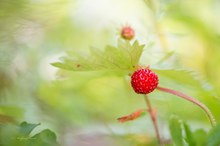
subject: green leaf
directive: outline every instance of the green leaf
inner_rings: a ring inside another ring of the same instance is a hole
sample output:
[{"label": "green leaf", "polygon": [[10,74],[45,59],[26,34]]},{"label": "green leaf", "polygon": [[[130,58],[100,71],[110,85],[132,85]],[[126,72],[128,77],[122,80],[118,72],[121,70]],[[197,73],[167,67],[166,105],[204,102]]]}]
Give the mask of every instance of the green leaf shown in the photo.
[{"label": "green leaf", "polygon": [[215,128],[211,130],[209,134],[208,139],[207,146],[219,146],[220,144],[220,125],[219,125],[215,127],[213,127]]},{"label": "green leaf", "polygon": [[139,45],[138,41],[136,41],[132,44],[129,43],[131,42],[119,40],[118,42],[118,46],[117,47],[109,46],[105,46],[107,47],[103,51],[93,48],[90,49],[90,53],[88,56],[82,55],[77,55],[73,57],[69,56],[65,57],[62,58],[62,62],[58,62],[52,63],[52,65],[63,69],[74,71],[87,71],[108,70],[132,70],[136,68],[140,58],[143,51],[144,45]]},{"label": "green leaf", "polygon": [[188,144],[188,146],[195,146],[196,145],[195,142],[193,134],[189,126],[184,122],[183,125],[185,132],[186,139],[185,137],[185,139]]},{"label": "green leaf", "polygon": [[199,74],[191,70],[181,69],[168,69],[160,70],[154,69],[154,70],[159,76],[160,77],[167,79],[168,79],[173,82],[181,85],[182,86],[186,85],[187,86],[192,86],[198,89],[199,90],[209,90],[211,88],[209,84],[207,82],[203,81]]},{"label": "green leaf", "polygon": [[207,132],[202,129],[200,129],[196,130],[193,134],[194,138],[196,142],[196,146],[206,146],[207,140]]},{"label": "green leaf", "polygon": [[178,118],[176,117],[178,116],[172,116],[169,121],[169,126],[170,132],[174,145],[179,146],[184,146],[183,141],[183,137],[181,125],[182,124]]},{"label": "green leaf", "polygon": [[23,136],[29,136],[29,135],[32,131],[33,129],[40,125],[41,124],[32,124],[25,122],[23,122],[19,125],[20,127],[19,133]]},{"label": "green leaf", "polygon": [[[217,117],[220,103],[216,100],[217,95],[215,90],[212,85],[206,81],[200,73],[191,70],[181,69],[170,69],[158,70],[154,69],[154,71],[158,74],[160,83],[159,82],[159,86],[164,87],[168,87],[171,89],[173,89],[181,92],[191,96],[194,98],[198,99],[200,102],[205,103],[206,106],[209,107],[214,116],[216,115]],[[184,114],[185,118],[192,119],[199,121],[203,121],[207,122],[209,121],[203,118],[204,114],[205,113],[199,112],[197,114],[193,114],[190,112],[186,112],[178,110],[176,114]],[[169,107],[171,111],[172,107],[173,109],[177,109],[180,105],[180,104],[188,106],[189,110],[195,110],[197,109],[193,108],[197,106],[191,104],[191,103],[183,101],[184,102],[178,104],[174,104],[174,101],[177,99],[173,100],[172,99],[172,103]]]},{"label": "green leaf", "polygon": [[16,140],[18,133],[18,128],[17,126],[13,124],[8,124],[9,123],[5,124],[0,124],[0,146],[8,146],[13,145],[14,141],[15,143],[17,139]]},{"label": "green leaf", "polygon": [[29,146],[58,146],[58,143],[56,141],[56,134],[50,130],[48,129],[46,129],[41,132],[37,134],[32,137],[31,138],[29,141]]},{"label": "green leaf", "polygon": [[26,122],[22,122],[20,125],[12,124],[0,124],[0,146],[58,146],[57,142],[56,141],[56,134],[47,129],[31,137],[30,134],[31,132],[35,127],[39,125],[40,124],[30,124]]}]

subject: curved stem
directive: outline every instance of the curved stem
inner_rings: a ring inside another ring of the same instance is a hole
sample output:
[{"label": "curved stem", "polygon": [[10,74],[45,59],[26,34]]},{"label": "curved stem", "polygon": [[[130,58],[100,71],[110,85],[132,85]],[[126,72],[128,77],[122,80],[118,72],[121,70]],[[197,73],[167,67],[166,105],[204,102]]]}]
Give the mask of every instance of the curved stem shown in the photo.
[{"label": "curved stem", "polygon": [[166,88],[162,87],[159,87],[158,85],[157,89],[161,91],[166,92],[171,94],[176,95],[185,99],[195,104],[205,111],[205,112],[207,115],[211,124],[213,127],[216,126],[215,118],[214,117],[211,112],[204,104],[197,100],[192,97],[189,96],[181,92]]},{"label": "curved stem", "polygon": [[146,93],[144,96],[146,104],[147,104],[149,114],[150,114],[152,122],[153,122],[154,127],[156,134],[157,139],[159,144],[161,145],[159,146],[163,146],[163,144],[160,137],[159,130],[156,119],[156,114],[154,110],[153,110],[149,99]]}]

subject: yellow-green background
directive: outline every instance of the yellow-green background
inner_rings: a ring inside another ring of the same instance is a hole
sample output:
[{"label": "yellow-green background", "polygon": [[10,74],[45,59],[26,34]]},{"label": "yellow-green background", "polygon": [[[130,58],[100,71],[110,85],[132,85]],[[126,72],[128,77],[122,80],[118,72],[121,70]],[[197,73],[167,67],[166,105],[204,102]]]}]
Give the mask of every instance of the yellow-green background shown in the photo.
[{"label": "yellow-green background", "polygon": [[[139,64],[146,65],[150,64],[159,75],[161,85],[181,91],[192,96],[201,101],[209,107],[216,118],[217,122],[220,122],[220,39],[220,2],[216,0],[162,0],[147,0],[99,0],[34,0],[30,1],[26,0],[1,0],[0,5],[0,122],[14,121],[18,122],[25,121],[42,124],[34,132],[49,128],[55,131],[61,144],[65,146],[76,145],[80,146],[87,142],[99,145],[105,144],[114,145],[131,145],[144,142],[146,138],[141,137],[147,133],[150,137],[154,137],[154,131],[148,114],[135,121],[122,124],[117,122],[117,118],[141,108],[145,108],[143,97],[134,93],[130,85],[129,76],[125,76],[119,73],[105,71],[75,72],[59,70],[50,64],[58,61],[60,57],[76,53],[80,54],[87,53],[90,47],[102,49],[109,44],[115,46],[120,35],[120,30],[124,25],[129,25],[134,29],[136,34],[134,39],[138,40],[140,44],[154,43],[151,47],[145,49]],[[177,97],[156,91],[149,95],[153,105],[157,109],[159,126],[164,137],[169,137],[166,124],[171,114],[175,114],[185,120],[194,128],[211,128],[204,113],[197,107],[192,104]],[[126,136],[125,140],[116,135]]]}]

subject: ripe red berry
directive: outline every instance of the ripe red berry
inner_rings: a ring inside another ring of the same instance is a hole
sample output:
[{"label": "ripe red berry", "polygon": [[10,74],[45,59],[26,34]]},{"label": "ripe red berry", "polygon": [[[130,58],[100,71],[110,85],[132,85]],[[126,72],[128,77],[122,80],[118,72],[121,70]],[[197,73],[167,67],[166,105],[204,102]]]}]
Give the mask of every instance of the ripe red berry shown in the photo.
[{"label": "ripe red berry", "polygon": [[140,69],[136,71],[132,74],[131,79],[131,84],[135,92],[139,94],[147,94],[151,92],[157,87],[158,83],[158,77],[152,70],[148,69]]},{"label": "ripe red berry", "polygon": [[121,33],[121,37],[127,40],[130,40],[134,38],[135,34],[134,30],[129,26],[126,26],[122,28]]}]

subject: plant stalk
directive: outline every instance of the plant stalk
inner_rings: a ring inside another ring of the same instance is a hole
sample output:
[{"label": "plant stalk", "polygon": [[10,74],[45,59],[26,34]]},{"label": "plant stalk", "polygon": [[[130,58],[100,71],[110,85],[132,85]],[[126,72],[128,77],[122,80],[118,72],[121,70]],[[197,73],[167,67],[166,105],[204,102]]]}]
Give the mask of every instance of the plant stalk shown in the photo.
[{"label": "plant stalk", "polygon": [[144,96],[145,100],[148,110],[149,113],[154,127],[157,139],[160,146],[163,146],[163,143],[162,143],[160,135],[159,130],[157,123],[156,115],[155,111],[153,111],[150,101],[146,93]]},{"label": "plant stalk", "polygon": [[213,127],[217,126],[216,125],[215,119],[211,112],[204,104],[197,100],[192,97],[189,96],[181,92],[166,88],[162,87],[159,87],[158,85],[157,89],[161,91],[169,93],[183,98],[184,99],[189,101],[195,104],[201,108],[207,115],[212,126]]}]

